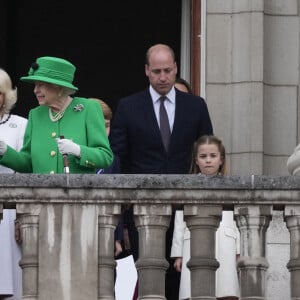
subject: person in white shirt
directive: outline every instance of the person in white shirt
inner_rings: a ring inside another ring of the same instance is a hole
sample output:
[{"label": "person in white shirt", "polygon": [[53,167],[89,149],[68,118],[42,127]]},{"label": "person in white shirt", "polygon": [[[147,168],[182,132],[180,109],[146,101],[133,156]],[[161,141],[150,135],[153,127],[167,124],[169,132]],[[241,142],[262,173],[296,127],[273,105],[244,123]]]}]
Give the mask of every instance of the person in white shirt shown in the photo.
[{"label": "person in white shirt", "polygon": [[[20,300],[22,296],[22,273],[19,264],[21,257],[21,251],[19,246],[15,239],[15,229],[16,209],[3,209],[3,217],[0,221],[0,293],[0,299],[4,299],[15,300]],[[0,69],[0,135],[7,144],[16,150],[20,150],[23,144],[23,138],[28,119],[10,113],[17,100],[17,90],[12,87],[12,83],[10,77],[5,70]],[[14,173],[13,170],[0,165],[0,173],[5,174]]]}]

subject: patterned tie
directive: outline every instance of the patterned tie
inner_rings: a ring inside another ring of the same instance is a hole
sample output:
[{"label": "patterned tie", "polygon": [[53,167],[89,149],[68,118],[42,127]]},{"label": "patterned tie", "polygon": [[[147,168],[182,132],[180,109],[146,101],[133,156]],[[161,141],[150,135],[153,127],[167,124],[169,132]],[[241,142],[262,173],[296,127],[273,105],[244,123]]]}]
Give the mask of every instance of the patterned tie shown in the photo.
[{"label": "patterned tie", "polygon": [[166,109],[164,103],[164,102],[166,99],[166,97],[160,97],[160,107],[159,111],[160,129],[162,138],[164,146],[166,151],[168,151],[168,149],[171,133],[169,121]]}]

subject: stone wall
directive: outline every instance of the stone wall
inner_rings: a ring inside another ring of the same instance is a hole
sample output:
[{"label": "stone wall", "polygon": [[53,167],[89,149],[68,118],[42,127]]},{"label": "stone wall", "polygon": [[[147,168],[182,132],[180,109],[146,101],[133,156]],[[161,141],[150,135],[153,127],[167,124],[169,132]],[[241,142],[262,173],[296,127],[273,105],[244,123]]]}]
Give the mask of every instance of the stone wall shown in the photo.
[{"label": "stone wall", "polygon": [[[300,50],[299,1],[293,0],[232,0],[226,1],[213,0],[207,1],[206,10],[206,28],[206,98],[212,118],[215,134],[223,140],[226,147],[230,174],[245,175],[255,174],[276,175],[288,175],[286,163],[294,148],[299,142],[300,123],[299,112],[299,58]],[[286,261],[289,254],[289,245],[282,214],[279,212],[273,217],[272,228],[276,228],[277,235],[268,235],[267,244],[269,259],[278,262],[278,269],[269,269],[268,280],[268,300],[280,300],[285,298],[289,284],[289,277],[285,271]],[[276,285],[276,292],[272,289]]]},{"label": "stone wall", "polygon": [[[281,299],[300,298],[300,292],[297,278],[300,261],[299,251],[300,211],[299,206],[300,176],[221,176],[207,177],[196,175],[38,175],[17,174],[15,175],[0,175],[0,215],[2,208],[16,208],[23,240],[21,266],[23,270],[23,299],[37,300],[43,299],[74,300],[86,298],[91,299],[114,300],[114,229],[117,223],[122,204],[133,204],[136,224],[140,235],[140,256],[136,264],[139,276],[139,299],[164,299],[164,277],[167,266],[165,258],[165,241],[164,236],[170,220],[172,204],[184,204],[184,215],[191,233],[191,258],[189,265],[192,269],[192,293],[198,299],[214,299],[215,273],[218,263],[214,256],[215,236],[221,217],[222,209],[233,210],[241,235],[241,258],[239,263],[241,288],[241,299],[273,299],[269,295],[280,295]],[[278,260],[273,262],[269,258],[273,255],[265,244],[267,234],[271,234],[271,238],[278,234],[278,228],[270,226],[271,218],[277,215],[276,210],[284,216],[285,233],[291,238],[283,242],[291,248],[289,256],[280,255],[283,262],[288,263],[284,274],[277,271]],[[270,288],[267,284],[268,277],[272,277],[274,283],[290,276],[291,287],[288,291],[278,289],[277,285]]]}]

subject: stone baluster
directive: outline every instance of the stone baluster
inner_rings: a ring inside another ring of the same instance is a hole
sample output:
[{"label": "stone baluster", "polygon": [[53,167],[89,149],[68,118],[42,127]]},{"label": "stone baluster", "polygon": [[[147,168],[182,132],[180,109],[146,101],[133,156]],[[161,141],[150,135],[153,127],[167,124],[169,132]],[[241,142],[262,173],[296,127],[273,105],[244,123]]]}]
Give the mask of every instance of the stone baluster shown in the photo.
[{"label": "stone baluster", "polygon": [[16,208],[17,212],[17,218],[20,225],[21,236],[22,240],[22,257],[19,263],[22,269],[22,287],[23,285],[22,299],[31,300],[35,300],[39,299],[38,291],[39,279],[39,216],[41,209],[41,205],[29,204],[17,204]]},{"label": "stone baluster", "polygon": [[107,204],[99,206],[98,229],[98,300],[111,300],[115,299],[114,294],[115,272],[116,263],[114,257],[114,248],[115,242],[114,235],[115,229],[119,219],[120,209],[121,211],[120,205]]},{"label": "stone baluster", "polygon": [[286,205],[284,213],[286,225],[290,233],[290,259],[287,265],[288,270],[290,271],[291,279],[291,299],[300,299],[300,241],[299,243],[300,237],[300,206],[292,205]]},{"label": "stone baluster", "polygon": [[238,263],[240,274],[241,295],[240,300],[261,300],[266,299],[265,284],[266,286],[266,272],[269,265],[265,257],[266,251],[266,232],[272,217],[272,205],[250,205],[246,206],[238,205],[235,208],[235,216],[240,233],[241,239],[241,248],[240,259]]},{"label": "stone baluster", "polygon": [[170,217],[172,212],[171,205],[134,205],[135,224],[139,235],[139,257],[136,263],[136,267],[138,272],[139,288],[139,300],[148,299],[154,300],[165,299],[165,274],[169,264],[165,258],[165,251],[166,245],[165,240],[166,232],[170,223]]},{"label": "stone baluster", "polygon": [[190,231],[190,243],[191,257],[187,264],[187,265],[191,272],[191,299],[211,300],[215,299],[215,272],[219,265],[215,255],[215,239],[216,231],[219,226],[222,214],[222,206],[190,205],[184,205],[184,218]]}]

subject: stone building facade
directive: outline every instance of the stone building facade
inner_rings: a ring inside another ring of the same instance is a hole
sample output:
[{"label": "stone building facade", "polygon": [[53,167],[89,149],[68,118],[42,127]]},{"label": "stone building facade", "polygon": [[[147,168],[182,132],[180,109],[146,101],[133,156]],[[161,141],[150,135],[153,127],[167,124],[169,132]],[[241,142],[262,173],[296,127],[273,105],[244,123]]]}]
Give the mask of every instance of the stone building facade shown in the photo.
[{"label": "stone building facade", "polygon": [[[299,1],[293,0],[207,0],[202,6],[202,11],[201,15],[205,20],[202,30],[205,41],[205,67],[202,71],[203,90],[209,109],[213,123],[215,134],[223,140],[226,147],[229,164],[230,174],[248,175],[253,174],[276,175],[288,175],[286,164],[288,158],[299,141],[299,61],[300,49],[299,44],[300,30],[299,21]],[[289,258],[289,237],[285,229],[281,212],[274,212],[272,221],[267,236],[267,255],[269,260],[278,262],[278,268],[269,268],[268,273],[268,299],[276,300],[287,299],[289,286],[289,274],[285,268]]]}]

